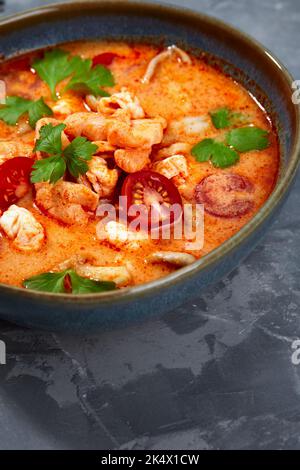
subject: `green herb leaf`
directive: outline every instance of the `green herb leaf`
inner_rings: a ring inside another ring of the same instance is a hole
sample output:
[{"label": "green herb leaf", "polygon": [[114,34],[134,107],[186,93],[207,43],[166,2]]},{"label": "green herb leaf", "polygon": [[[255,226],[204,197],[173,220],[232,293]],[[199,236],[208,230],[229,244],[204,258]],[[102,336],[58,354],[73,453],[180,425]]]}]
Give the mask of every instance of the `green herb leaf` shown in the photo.
[{"label": "green herb leaf", "polygon": [[40,136],[36,143],[34,151],[39,151],[47,153],[50,155],[58,155],[62,153],[62,145],[61,134],[66,127],[65,123],[54,126],[51,123],[44,126],[40,129]]},{"label": "green herb leaf", "polygon": [[34,102],[33,101],[31,105],[29,108],[29,122],[30,126],[34,129],[38,120],[45,116],[49,116],[53,115],[53,112],[51,108],[44,102],[43,98],[40,98],[40,99]]},{"label": "green herb leaf", "polygon": [[81,93],[90,93],[96,96],[108,96],[110,95],[99,87],[114,86],[114,80],[111,71],[102,65],[92,67],[92,59],[83,59],[79,56],[72,56],[67,52],[60,49],[56,49],[46,53],[43,59],[38,60],[33,64],[33,68],[37,71],[41,79],[47,83],[51,91],[53,99],[57,99],[56,88],[61,81],[70,77],[72,77],[64,90],[72,89]]},{"label": "green herb leaf", "polygon": [[33,166],[33,170],[31,174],[31,183],[45,182],[56,183],[64,174],[67,168],[76,179],[81,174],[85,174],[88,170],[88,166],[87,162],[90,160],[97,150],[97,145],[93,144],[84,137],[77,137],[62,151],[62,140],[61,135],[66,126],[62,124],[54,126],[50,123],[42,127],[40,131],[40,136],[35,147],[35,151],[40,151],[51,155],[47,158],[36,161]]},{"label": "green herb leaf", "polygon": [[194,146],[191,151],[191,154],[195,157],[197,161],[202,162],[208,161],[211,157],[213,153],[213,147],[215,142],[213,139],[207,138],[206,138]]},{"label": "green herb leaf", "polygon": [[117,287],[114,282],[102,281],[96,281],[80,276],[74,271],[70,269],[69,273],[71,281],[72,287],[72,294],[82,294],[98,292],[103,292],[113,290]]},{"label": "green herb leaf", "polygon": [[66,90],[71,89],[80,92],[78,93],[92,94],[95,96],[101,95],[102,96],[109,96],[109,94],[105,91],[99,88],[105,86],[109,87],[114,85],[114,80],[111,71],[105,67],[101,65],[95,66],[97,67],[92,67],[92,62],[90,59],[82,60],[80,65],[77,69],[74,75],[66,87]]},{"label": "green herb leaf", "polygon": [[0,110],[0,119],[7,123],[9,125],[15,125],[18,121],[21,116],[28,112],[31,102],[30,100],[25,99],[15,96],[10,96],[12,97],[7,97],[6,102]]},{"label": "green herb leaf", "polygon": [[25,280],[23,283],[24,287],[30,289],[40,291],[58,293],[65,293],[64,280],[66,275],[66,271],[56,273],[50,273],[50,272],[37,275]]},{"label": "green herb leaf", "polygon": [[25,280],[23,283],[24,287],[30,289],[47,292],[60,293],[67,293],[65,285],[65,280],[66,276],[69,276],[71,281],[71,288],[72,294],[83,294],[110,291],[116,289],[115,283],[104,281],[94,281],[80,276],[73,270],[69,269],[61,272],[55,273],[50,272],[37,275]]},{"label": "green herb leaf", "polygon": [[97,150],[97,145],[93,144],[83,137],[76,137],[72,142],[64,151],[63,154],[66,159],[68,169],[71,174],[76,178],[81,174],[85,174],[88,170],[88,166],[86,162],[90,160]]},{"label": "green herb leaf", "polygon": [[33,63],[33,67],[36,71],[42,80],[46,82],[50,89],[53,99],[57,99],[56,91],[56,87],[58,83],[72,75],[76,69],[81,58],[76,56],[71,57],[69,53],[60,49],[56,49],[49,52],[46,52],[43,59],[39,59]]},{"label": "green herb leaf", "polygon": [[35,161],[31,175],[30,179],[32,183],[47,182],[55,183],[61,178],[62,178],[66,170],[66,163],[64,159],[61,155],[55,155],[47,158]]},{"label": "green herb leaf", "polygon": [[213,149],[213,154],[211,158],[212,163],[215,167],[224,168],[228,167],[233,165],[239,161],[239,157],[238,153],[234,150],[219,142],[215,142]]},{"label": "green herb leaf", "polygon": [[263,150],[269,146],[268,132],[260,128],[252,126],[243,127],[234,129],[228,132],[226,136],[226,140],[227,144],[231,146],[235,149],[240,152],[247,152],[253,150]]},{"label": "green herb leaf", "polygon": [[203,140],[199,143],[195,145],[192,149],[191,153],[195,157],[198,162],[204,162],[210,160],[215,167],[225,168],[234,164],[239,160],[239,156],[236,151],[228,147],[222,142],[218,142],[213,139],[208,139]]},{"label": "green herb leaf", "polygon": [[21,116],[22,116],[28,112],[29,114],[29,122],[31,127],[34,128],[37,121],[44,116],[48,116],[53,114],[51,108],[44,102],[43,98],[38,99],[40,100],[34,101],[28,100],[20,97],[14,96],[10,96],[12,97],[7,97],[6,102],[0,109],[0,119],[7,123],[9,125],[16,125]]},{"label": "green herb leaf", "polygon": [[236,112],[232,112],[229,108],[225,107],[216,110],[212,112],[210,112],[210,114],[213,124],[216,129],[221,129],[236,125],[240,123],[244,123],[248,120],[247,116],[241,113]]},{"label": "green herb leaf", "polygon": [[220,108],[214,112],[210,112],[210,114],[213,124],[215,128],[220,129],[225,128],[230,126],[230,111],[228,108],[224,107],[225,108]]}]

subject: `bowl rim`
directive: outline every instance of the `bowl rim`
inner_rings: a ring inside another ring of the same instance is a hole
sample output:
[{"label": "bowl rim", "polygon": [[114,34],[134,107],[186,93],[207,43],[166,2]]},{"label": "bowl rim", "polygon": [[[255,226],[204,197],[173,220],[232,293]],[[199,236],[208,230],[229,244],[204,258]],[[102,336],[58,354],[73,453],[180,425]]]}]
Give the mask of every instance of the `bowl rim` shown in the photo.
[{"label": "bowl rim", "polygon": [[[287,192],[296,174],[300,161],[300,107],[295,104],[295,137],[288,164],[283,175],[278,182],[267,200],[251,219],[235,234],[216,248],[189,266],[180,269],[170,274],[152,281],[132,287],[128,287],[115,291],[110,291],[102,293],[70,295],[37,291],[0,283],[0,293],[14,294],[20,297],[51,301],[57,304],[66,303],[86,305],[106,303],[119,303],[129,300],[136,300],[147,295],[154,294],[161,290],[185,281],[204,270],[219,262],[232,252],[246,239],[256,231],[271,214]],[[258,41],[238,28],[219,19],[197,11],[196,12],[189,8],[151,1],[141,3],[134,0],[107,0],[101,1],[91,0],[79,1],[68,1],[50,4],[26,10],[22,12],[3,17],[0,21],[0,34],[2,28],[24,20],[32,19],[45,21],[45,15],[65,11],[85,10],[99,7],[103,8],[105,4],[113,4],[125,7],[132,7],[137,6],[141,9],[145,9],[165,17],[169,13],[184,15],[184,20],[191,19],[206,23],[238,36],[252,48],[256,49],[260,54],[278,70],[292,90],[293,77],[277,57]]]}]

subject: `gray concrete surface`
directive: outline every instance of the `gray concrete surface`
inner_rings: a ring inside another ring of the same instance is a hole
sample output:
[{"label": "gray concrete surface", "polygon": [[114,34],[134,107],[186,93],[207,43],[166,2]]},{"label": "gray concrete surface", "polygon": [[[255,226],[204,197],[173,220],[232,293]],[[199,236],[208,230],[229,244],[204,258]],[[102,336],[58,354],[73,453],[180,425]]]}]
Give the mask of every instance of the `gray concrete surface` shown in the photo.
[{"label": "gray concrete surface", "polygon": [[[0,368],[0,449],[216,449],[300,449],[300,366],[291,365],[292,341],[300,336],[299,288],[300,268],[300,176],[281,215],[265,239],[238,269],[218,284],[211,287],[192,303],[185,305],[162,320],[126,330],[86,337],[73,338],[69,336],[28,331],[0,321],[0,337],[7,343],[8,363]],[[272,50],[299,80],[300,76],[300,3],[296,0],[184,1],[169,0],[170,3],[188,6],[221,18],[249,33]],[[7,0],[5,13],[10,13],[47,2],[37,0]]]}]

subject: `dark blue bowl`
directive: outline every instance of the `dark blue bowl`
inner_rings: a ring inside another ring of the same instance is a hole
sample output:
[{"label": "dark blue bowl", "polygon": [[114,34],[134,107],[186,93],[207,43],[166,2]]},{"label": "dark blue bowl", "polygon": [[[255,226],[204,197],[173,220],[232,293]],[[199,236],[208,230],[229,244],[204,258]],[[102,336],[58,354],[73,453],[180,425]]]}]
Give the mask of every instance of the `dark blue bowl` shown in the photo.
[{"label": "dark blue bowl", "polygon": [[151,3],[111,1],[97,2],[78,2],[44,7],[5,19],[0,22],[1,51],[6,57],[67,41],[99,38],[107,39],[144,40],[155,43],[178,44],[196,53],[203,51],[212,55],[212,60],[227,73],[244,85],[250,92],[260,100],[273,118],[279,135],[282,159],[280,176],[276,187],[268,200],[251,221],[234,236],[219,247],[192,265],[163,278],[140,286],[102,294],[72,296],[37,292],[0,285],[1,318],[27,326],[54,330],[93,331],[121,326],[163,314],[196,295],[204,288],[228,273],[240,263],[256,245],[268,228],[282,206],[291,187],[299,162],[299,108],[291,103],[292,78],[276,58],[254,40],[220,21],[186,10]]}]

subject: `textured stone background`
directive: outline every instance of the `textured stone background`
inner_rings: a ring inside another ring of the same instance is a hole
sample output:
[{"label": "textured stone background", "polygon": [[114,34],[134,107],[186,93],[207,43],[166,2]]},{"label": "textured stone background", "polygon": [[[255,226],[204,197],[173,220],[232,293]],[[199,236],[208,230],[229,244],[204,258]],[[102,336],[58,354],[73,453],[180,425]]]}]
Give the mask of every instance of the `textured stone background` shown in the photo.
[{"label": "textured stone background", "polygon": [[[0,322],[0,338],[7,342],[8,364],[0,367],[0,449],[105,449],[109,448],[160,449],[237,449],[300,448],[300,368],[291,364],[291,342],[300,335],[299,309],[300,247],[300,176],[281,215],[265,239],[241,266],[227,278],[209,289],[193,303],[185,305],[162,320],[121,331],[80,338],[29,331]],[[300,3],[296,0],[242,0],[238,1],[185,0],[184,4],[223,19],[249,33],[271,49],[286,65],[296,78],[300,79]],[[46,3],[38,0],[7,0],[5,13],[9,13]],[[174,4],[183,4],[182,0],[168,1]]]}]

